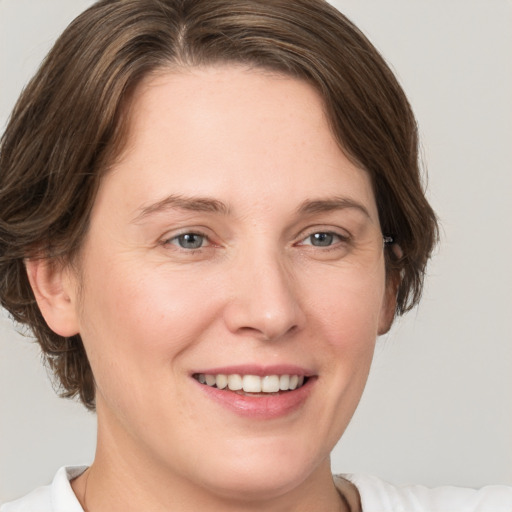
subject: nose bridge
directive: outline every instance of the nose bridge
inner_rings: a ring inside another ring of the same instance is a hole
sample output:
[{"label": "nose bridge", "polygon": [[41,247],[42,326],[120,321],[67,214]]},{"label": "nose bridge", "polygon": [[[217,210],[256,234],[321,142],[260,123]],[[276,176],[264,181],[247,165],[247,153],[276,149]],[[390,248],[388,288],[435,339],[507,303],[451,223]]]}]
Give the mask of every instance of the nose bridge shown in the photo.
[{"label": "nose bridge", "polygon": [[226,320],[231,331],[241,333],[250,334],[268,340],[276,339],[300,325],[302,313],[296,291],[296,284],[293,271],[285,254],[269,243],[256,243],[240,251],[232,268],[232,299],[227,309]]}]

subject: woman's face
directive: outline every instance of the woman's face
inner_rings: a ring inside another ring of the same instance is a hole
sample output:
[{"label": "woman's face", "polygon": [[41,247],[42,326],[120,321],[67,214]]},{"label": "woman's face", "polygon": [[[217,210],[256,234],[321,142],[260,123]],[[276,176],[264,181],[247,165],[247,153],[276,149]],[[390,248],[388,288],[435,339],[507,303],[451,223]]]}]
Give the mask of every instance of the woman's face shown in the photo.
[{"label": "woman's face", "polygon": [[389,328],[395,301],[386,284],[382,237],[370,177],[347,160],[332,136],[318,94],[304,82],[266,72],[233,66],[164,73],[146,80],[134,97],[128,146],[99,189],[81,259],[80,286],[76,285],[76,320],[96,378],[99,428],[98,449],[120,464],[136,464],[227,496],[255,492],[262,496],[283,493],[329,467],[329,453],[348,424],[363,391],[378,333]]}]

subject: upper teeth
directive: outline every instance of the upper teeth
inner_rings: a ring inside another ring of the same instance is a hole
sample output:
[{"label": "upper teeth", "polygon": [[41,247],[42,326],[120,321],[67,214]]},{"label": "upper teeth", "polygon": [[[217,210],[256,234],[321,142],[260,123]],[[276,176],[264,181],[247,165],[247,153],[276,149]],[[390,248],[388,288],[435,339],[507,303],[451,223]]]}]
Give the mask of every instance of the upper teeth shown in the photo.
[{"label": "upper teeth", "polygon": [[255,393],[276,393],[280,391],[294,390],[302,386],[304,382],[304,375],[270,375],[264,376],[232,374],[229,375],[221,374],[214,375],[201,373],[194,376],[200,383],[221,389],[227,388],[233,391],[243,390],[244,392]]}]

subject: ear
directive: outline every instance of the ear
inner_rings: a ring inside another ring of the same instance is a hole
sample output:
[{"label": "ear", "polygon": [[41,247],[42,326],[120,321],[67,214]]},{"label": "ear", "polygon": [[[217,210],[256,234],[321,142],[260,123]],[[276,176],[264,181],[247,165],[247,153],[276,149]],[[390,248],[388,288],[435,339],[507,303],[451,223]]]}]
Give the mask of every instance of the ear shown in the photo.
[{"label": "ear", "polygon": [[55,333],[65,337],[73,336],[79,332],[78,324],[76,284],[68,269],[52,260],[41,258],[24,260],[29,281],[40,310],[47,324]]},{"label": "ear", "polygon": [[398,288],[400,283],[400,273],[396,271],[386,279],[386,288],[384,294],[383,302],[381,310],[381,314],[379,320],[379,324],[378,335],[383,335],[389,331],[395,318],[397,299]]}]

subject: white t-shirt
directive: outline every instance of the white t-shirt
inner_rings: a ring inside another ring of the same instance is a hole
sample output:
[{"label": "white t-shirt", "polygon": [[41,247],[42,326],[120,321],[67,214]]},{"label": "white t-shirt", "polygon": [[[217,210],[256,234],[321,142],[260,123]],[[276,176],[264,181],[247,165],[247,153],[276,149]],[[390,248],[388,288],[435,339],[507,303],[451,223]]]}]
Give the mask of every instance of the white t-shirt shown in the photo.
[{"label": "white t-shirt", "polygon": [[[422,486],[413,486],[397,487],[372,476],[360,474],[342,476],[355,485],[360,493],[363,512],[512,512],[512,487],[504,486],[489,486],[478,490],[456,487],[443,487],[430,489]],[[57,473],[51,485],[39,488],[23,498],[0,506],[0,512],[84,512],[71,487],[70,480],[80,475],[86,469],[85,465],[78,467],[63,467]]]}]

